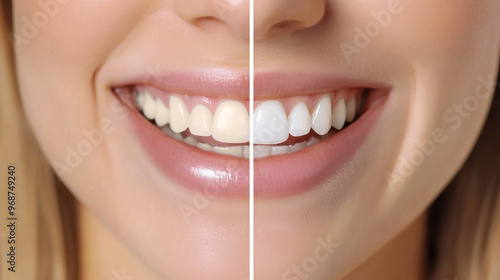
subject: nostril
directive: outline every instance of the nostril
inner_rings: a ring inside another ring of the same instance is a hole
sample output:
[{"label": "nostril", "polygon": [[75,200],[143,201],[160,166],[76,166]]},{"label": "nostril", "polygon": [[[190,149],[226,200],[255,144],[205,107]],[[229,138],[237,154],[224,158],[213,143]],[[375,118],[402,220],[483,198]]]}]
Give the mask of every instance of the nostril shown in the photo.
[{"label": "nostril", "polygon": [[293,20],[287,20],[289,21],[284,21],[277,23],[272,26],[272,29],[281,29],[279,30],[287,29],[294,26],[298,24],[298,22]]},{"label": "nostril", "polygon": [[207,27],[222,24],[224,24],[225,23],[221,20],[215,17],[209,16],[205,16],[203,17],[199,17],[192,20],[192,24],[199,27]]},{"label": "nostril", "polygon": [[302,28],[303,24],[300,22],[296,20],[286,20],[288,21],[283,21],[275,24],[271,27],[270,31],[272,32],[276,31],[283,32],[292,32],[294,31]]}]

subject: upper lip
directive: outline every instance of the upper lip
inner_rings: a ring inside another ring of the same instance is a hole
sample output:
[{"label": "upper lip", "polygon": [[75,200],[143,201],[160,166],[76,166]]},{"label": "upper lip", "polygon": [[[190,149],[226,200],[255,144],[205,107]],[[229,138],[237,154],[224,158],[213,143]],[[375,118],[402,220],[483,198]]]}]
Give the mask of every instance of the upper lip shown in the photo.
[{"label": "upper lip", "polygon": [[[122,77],[110,87],[115,88],[127,86],[152,86],[164,92],[211,97],[227,98],[237,100],[249,100],[249,77],[248,73],[218,68],[211,68],[173,72],[145,73],[128,77]],[[382,83],[359,78],[339,77],[321,74],[298,72],[260,72],[254,74],[254,99],[278,99],[282,97],[322,93],[348,87],[383,88],[388,86]]]}]

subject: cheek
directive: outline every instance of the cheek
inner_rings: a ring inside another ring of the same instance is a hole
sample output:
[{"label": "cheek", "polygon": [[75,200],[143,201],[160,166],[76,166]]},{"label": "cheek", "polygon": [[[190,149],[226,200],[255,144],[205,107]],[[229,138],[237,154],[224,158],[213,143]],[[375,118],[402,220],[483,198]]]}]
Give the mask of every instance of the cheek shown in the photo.
[{"label": "cheek", "polygon": [[392,26],[401,42],[398,42],[406,51],[409,58],[413,57],[425,63],[443,64],[444,61],[448,63],[447,67],[461,63],[475,57],[478,53],[478,48],[490,34],[486,27],[498,26],[498,5],[493,1],[483,0],[473,1],[467,0],[458,2],[451,0],[428,1],[400,0],[404,8],[399,16],[400,19]]},{"label": "cheek", "polygon": [[[495,73],[498,66],[499,28],[498,12],[500,4],[492,1],[459,1],[443,0],[434,1],[406,1],[407,5],[395,25],[389,28],[398,39],[395,43],[408,59],[412,60],[414,87],[405,138],[398,161],[391,174],[400,175],[398,181],[408,185],[428,186],[429,193],[434,193],[436,189],[445,185],[447,181],[459,168],[461,164],[467,157],[484,122],[493,94],[492,89],[496,77]],[[424,144],[432,142],[435,148],[427,149]],[[434,132],[441,135],[438,140],[432,138]],[[417,192],[413,190],[405,192]]]},{"label": "cheek", "polygon": [[14,22],[13,43],[15,47],[18,76],[23,103],[29,120],[46,153],[50,159],[63,158],[66,152],[64,147],[78,142],[82,138],[81,131],[99,126],[98,109],[94,78],[106,58],[130,30],[130,26],[136,23],[139,14],[143,9],[140,1],[102,1],[48,0],[46,1],[14,1]]}]

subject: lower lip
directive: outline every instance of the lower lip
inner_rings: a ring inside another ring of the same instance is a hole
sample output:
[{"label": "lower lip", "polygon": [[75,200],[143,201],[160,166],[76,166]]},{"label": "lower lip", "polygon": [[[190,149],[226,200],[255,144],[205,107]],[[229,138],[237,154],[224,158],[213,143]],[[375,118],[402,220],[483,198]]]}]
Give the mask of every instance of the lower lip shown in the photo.
[{"label": "lower lip", "polygon": [[[317,186],[336,173],[352,158],[363,142],[371,128],[382,112],[385,102],[380,102],[367,111],[356,121],[351,125],[329,138],[298,152],[279,156],[255,159],[254,164],[254,196],[260,198],[277,198],[300,194],[312,189]],[[130,111],[129,116],[139,140],[160,170],[180,186],[211,196],[225,198],[249,198],[249,159],[232,157],[205,151],[176,140],[165,134],[147,120],[136,110],[127,106]]]}]

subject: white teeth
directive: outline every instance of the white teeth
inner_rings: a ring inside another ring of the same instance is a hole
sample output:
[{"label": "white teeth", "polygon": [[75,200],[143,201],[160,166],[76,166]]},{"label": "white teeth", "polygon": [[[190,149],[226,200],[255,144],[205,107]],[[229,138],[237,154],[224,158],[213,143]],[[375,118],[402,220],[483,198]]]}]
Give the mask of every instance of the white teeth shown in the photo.
[{"label": "white teeth", "polygon": [[254,112],[254,144],[276,144],[281,143],[287,140],[289,136],[288,127],[288,122],[285,110],[280,102],[276,100],[264,101],[258,106]]},{"label": "white teeth", "polygon": [[134,100],[136,105],[138,109],[142,111],[144,107],[145,99],[145,93],[136,90],[134,93]]},{"label": "white teeth", "polygon": [[228,143],[241,143],[248,142],[249,136],[249,116],[247,110],[240,102],[234,101],[225,101],[219,105],[215,113],[212,128],[212,137],[219,142]]},{"label": "white teeth", "polygon": [[350,123],[354,120],[356,113],[356,101],[354,97],[353,96],[347,105],[346,114],[346,121]]},{"label": "white teeth", "polygon": [[156,100],[155,117],[155,121],[157,125],[157,126],[161,127],[165,125],[169,122],[170,118],[170,112],[169,110],[160,99],[158,99]]},{"label": "white teeth", "polygon": [[[224,143],[239,144],[248,142],[249,132],[249,116],[245,107],[241,102],[230,100],[222,102],[217,108],[214,115],[205,105],[196,105],[190,113],[187,107],[179,96],[170,96],[168,108],[159,98],[155,100],[148,91],[134,91],[133,96],[135,104],[147,119],[154,120],[163,132],[180,141],[203,150],[231,156],[249,158],[249,145],[213,146],[207,143],[200,143],[194,136],[211,137],[217,141]],[[357,101],[355,96],[351,96],[347,104],[344,98],[339,99],[332,108],[332,99],[330,95],[323,95],[315,107],[311,115],[307,104],[303,102],[296,103],[287,117],[285,110],[281,102],[277,100],[261,101],[255,110],[254,133],[254,157],[258,158],[281,155],[296,152],[316,144],[328,136],[331,127],[340,130],[345,126],[346,122],[353,122],[359,109],[361,102]],[[294,137],[304,136],[311,132],[311,129],[322,137],[310,137],[308,140],[290,145],[276,145],[286,141],[290,135]],[[183,137],[180,133],[188,129],[192,136]]]},{"label": "white teeth", "polygon": [[254,146],[254,158],[261,158],[266,157],[271,155],[272,147],[273,146],[260,145],[258,146]]},{"label": "white teeth", "polygon": [[156,112],[156,103],[152,96],[148,93],[145,93],[144,107],[143,110],[144,116],[150,120],[152,120],[155,118]]},{"label": "white teeth", "polygon": [[171,96],[169,100],[170,114],[170,127],[173,132],[178,133],[182,132],[189,127],[189,113],[187,108],[183,102],[180,98],[175,96]]},{"label": "white teeth", "polygon": [[208,108],[202,105],[198,105],[193,108],[190,117],[190,121],[189,128],[190,132],[194,135],[201,136],[211,136],[211,132],[213,120],[212,114]]},{"label": "white teeth", "polygon": [[315,132],[320,135],[325,135],[330,130],[331,126],[331,99],[329,95],[324,95],[321,99],[317,105],[312,115],[312,127]]},{"label": "white teeth", "polygon": [[288,117],[289,127],[289,131],[290,135],[297,137],[297,136],[301,136],[305,135],[309,133],[311,128],[311,117],[307,106],[304,102],[300,102],[293,108]]},{"label": "white teeth", "polygon": [[172,132],[173,135],[172,136],[173,138],[179,141],[183,141],[184,140],[181,134],[177,133],[174,133]]},{"label": "white teeth", "polygon": [[278,155],[287,154],[289,151],[289,147],[287,146],[273,146],[271,151],[271,155]]},{"label": "white teeth", "polygon": [[249,149],[250,150],[248,145],[244,145],[246,146],[243,146],[243,156],[244,158],[248,158],[250,157],[249,153]]},{"label": "white teeth", "polygon": [[336,104],[332,111],[332,126],[338,130],[342,129],[345,123],[346,117],[346,105],[344,99],[340,99]]},{"label": "white teeth", "polygon": [[316,144],[320,142],[320,139],[316,138],[317,137],[313,137],[311,138],[307,141],[306,146],[309,147]]},{"label": "white teeth", "polygon": [[185,138],[184,141],[186,143],[192,146],[196,146],[198,142],[197,141],[194,137],[190,136],[189,136]]},{"label": "white teeth", "polygon": [[305,140],[304,142],[297,143],[289,147],[290,152],[296,152],[301,150],[305,148],[306,148],[307,144]]},{"label": "white teeth", "polygon": [[200,143],[200,142],[196,144],[197,147],[203,150],[207,151],[211,151],[213,150],[212,146],[206,143]]},{"label": "white teeth", "polygon": [[217,147],[213,147],[213,151],[217,153],[222,154],[229,155],[237,157],[243,157],[243,146],[239,146],[223,147],[219,147],[215,146]]}]

